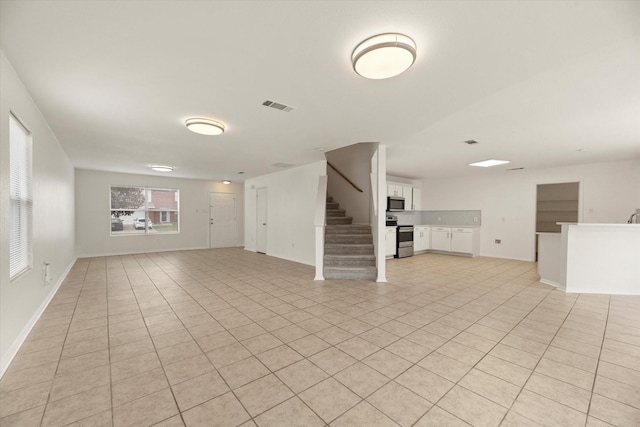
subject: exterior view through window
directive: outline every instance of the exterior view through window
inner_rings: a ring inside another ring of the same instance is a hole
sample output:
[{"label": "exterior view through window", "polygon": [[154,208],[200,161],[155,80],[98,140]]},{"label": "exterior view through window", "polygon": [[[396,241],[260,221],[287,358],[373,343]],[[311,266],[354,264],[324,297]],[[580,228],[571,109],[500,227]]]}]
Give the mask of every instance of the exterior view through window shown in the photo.
[{"label": "exterior view through window", "polygon": [[10,150],[9,154],[10,184],[10,217],[9,240],[9,275],[11,280],[30,269],[32,265],[32,212],[33,208],[32,191],[32,137],[30,132],[11,114],[9,120],[9,140]]},{"label": "exterior view through window", "polygon": [[179,233],[179,189],[167,189],[121,186],[110,186],[111,216],[111,235],[127,235]]}]

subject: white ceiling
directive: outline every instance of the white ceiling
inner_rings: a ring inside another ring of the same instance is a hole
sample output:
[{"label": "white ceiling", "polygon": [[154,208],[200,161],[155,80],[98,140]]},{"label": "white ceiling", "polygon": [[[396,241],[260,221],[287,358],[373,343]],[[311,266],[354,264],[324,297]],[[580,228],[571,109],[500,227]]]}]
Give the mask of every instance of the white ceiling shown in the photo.
[{"label": "white ceiling", "polygon": [[[502,173],[513,167],[538,168],[640,157],[640,1],[473,2],[459,1],[366,2],[348,1],[0,1],[0,44],[76,167],[131,173],[156,174],[147,165],[157,163],[175,165],[174,177],[239,180],[279,170],[272,163],[303,164],[325,158],[315,147],[333,149],[361,142],[380,141],[388,146],[388,174],[413,178],[440,177],[469,174]],[[356,45],[368,36],[391,31],[406,33],[418,43],[418,57],[412,69],[397,77],[383,81],[366,80],[353,72],[349,56]],[[194,116],[212,117],[227,124],[227,133],[216,138],[193,134],[184,127],[184,119]],[[511,160],[510,164],[489,169],[467,167],[468,163],[490,158]],[[287,114],[260,105],[266,98],[297,107]],[[480,144],[469,146],[462,141],[475,138]]]}]

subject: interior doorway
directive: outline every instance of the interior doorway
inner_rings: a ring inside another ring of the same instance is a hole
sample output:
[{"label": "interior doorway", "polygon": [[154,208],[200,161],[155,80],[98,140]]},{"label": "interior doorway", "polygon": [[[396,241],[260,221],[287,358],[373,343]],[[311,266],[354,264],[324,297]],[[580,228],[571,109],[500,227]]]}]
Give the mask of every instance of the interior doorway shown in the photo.
[{"label": "interior doorway", "polygon": [[[557,222],[570,222],[577,223],[579,219],[579,202],[580,182],[567,182],[565,183],[538,184],[536,194],[536,233],[561,233],[561,227]],[[537,236],[536,241],[535,259],[538,260],[537,241]]]},{"label": "interior doorway", "polygon": [[235,197],[235,193],[216,193],[212,192],[210,195],[210,248],[217,248],[237,246],[236,235],[236,218]]},{"label": "interior doorway", "polygon": [[266,254],[267,248],[267,188],[258,188],[256,194],[256,251],[260,253]]}]

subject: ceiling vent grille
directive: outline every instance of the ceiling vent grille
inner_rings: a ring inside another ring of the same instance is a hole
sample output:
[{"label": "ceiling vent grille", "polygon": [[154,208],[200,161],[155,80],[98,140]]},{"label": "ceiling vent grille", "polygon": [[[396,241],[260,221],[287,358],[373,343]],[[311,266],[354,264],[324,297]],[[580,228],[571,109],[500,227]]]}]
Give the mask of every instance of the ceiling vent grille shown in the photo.
[{"label": "ceiling vent grille", "polygon": [[290,168],[296,166],[293,164],[291,164],[279,162],[280,163],[275,163],[271,165],[272,167],[283,168]]},{"label": "ceiling vent grille", "polygon": [[292,106],[288,106],[284,104],[270,100],[266,100],[261,104],[264,106],[276,109],[281,111],[288,112],[289,112],[295,109],[296,108]]}]

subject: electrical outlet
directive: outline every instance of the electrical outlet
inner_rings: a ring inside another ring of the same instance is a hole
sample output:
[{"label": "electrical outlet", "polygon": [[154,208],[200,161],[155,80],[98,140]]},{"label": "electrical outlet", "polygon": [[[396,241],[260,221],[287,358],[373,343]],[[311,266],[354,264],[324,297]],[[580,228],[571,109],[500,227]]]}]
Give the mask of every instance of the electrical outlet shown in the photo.
[{"label": "electrical outlet", "polygon": [[495,244],[501,244],[501,239],[495,239]]},{"label": "electrical outlet", "polygon": [[475,222],[478,222],[478,217],[477,216],[473,218],[474,223]]}]

